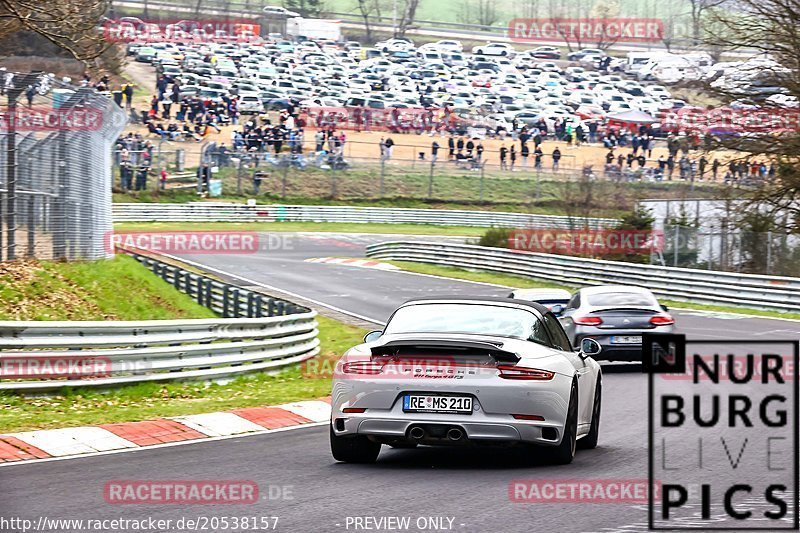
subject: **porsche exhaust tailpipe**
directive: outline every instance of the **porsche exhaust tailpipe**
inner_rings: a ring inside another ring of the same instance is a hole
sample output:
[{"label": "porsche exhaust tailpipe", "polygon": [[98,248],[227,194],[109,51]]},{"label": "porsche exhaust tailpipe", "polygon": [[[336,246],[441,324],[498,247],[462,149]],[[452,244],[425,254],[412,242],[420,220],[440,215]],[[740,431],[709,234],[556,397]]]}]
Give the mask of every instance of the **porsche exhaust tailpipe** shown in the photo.
[{"label": "porsche exhaust tailpipe", "polygon": [[461,430],[457,428],[451,428],[447,433],[447,438],[452,441],[458,441],[462,439],[464,435],[462,431],[463,430]]},{"label": "porsche exhaust tailpipe", "polygon": [[409,435],[412,439],[417,440],[422,440],[425,436],[425,432],[423,428],[419,426],[415,426],[409,431]]}]

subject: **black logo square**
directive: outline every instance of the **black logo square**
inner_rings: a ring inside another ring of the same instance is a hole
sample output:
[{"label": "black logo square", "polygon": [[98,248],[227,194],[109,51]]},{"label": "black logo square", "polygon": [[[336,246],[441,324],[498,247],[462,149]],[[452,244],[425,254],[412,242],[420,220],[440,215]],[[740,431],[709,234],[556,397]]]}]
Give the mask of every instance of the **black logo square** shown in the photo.
[{"label": "black logo square", "polygon": [[655,374],[686,373],[686,344],[685,335],[681,334],[651,333],[643,333],[642,344],[642,364],[644,373]]}]

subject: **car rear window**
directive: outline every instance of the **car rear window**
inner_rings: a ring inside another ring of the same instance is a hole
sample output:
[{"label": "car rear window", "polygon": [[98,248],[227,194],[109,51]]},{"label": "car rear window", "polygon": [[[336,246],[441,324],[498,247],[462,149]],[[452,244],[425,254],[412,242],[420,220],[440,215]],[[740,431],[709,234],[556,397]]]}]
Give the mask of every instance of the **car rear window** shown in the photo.
[{"label": "car rear window", "polygon": [[657,305],[657,303],[654,298],[646,294],[630,292],[609,292],[607,293],[600,293],[592,294],[587,297],[587,301],[590,306],[607,307],[648,306]]}]

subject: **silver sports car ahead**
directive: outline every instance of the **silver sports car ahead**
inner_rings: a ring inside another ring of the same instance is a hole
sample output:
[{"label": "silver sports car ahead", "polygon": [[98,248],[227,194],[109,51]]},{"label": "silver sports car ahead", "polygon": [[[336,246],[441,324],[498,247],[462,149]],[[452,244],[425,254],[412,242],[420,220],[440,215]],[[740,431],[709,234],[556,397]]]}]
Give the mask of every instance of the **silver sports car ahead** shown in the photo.
[{"label": "silver sports car ahead", "polygon": [[511,444],[537,445],[532,453],[547,455],[552,462],[563,464],[572,462],[576,447],[594,448],[598,441],[601,394],[600,365],[591,357],[601,350],[595,341],[586,339],[579,352],[574,350],[555,316],[538,303],[498,298],[413,299],[396,310],[383,331],[368,333],[364,343],[349,349],[337,364],[332,390],[331,449],[335,460],[350,462],[375,462],[382,444],[399,447],[422,445]]}]

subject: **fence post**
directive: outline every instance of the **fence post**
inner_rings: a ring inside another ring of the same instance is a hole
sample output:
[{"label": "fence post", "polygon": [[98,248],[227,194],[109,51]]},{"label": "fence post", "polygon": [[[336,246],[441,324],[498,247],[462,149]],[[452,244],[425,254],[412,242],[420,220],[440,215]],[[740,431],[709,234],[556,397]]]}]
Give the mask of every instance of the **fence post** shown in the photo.
[{"label": "fence post", "polygon": [[484,189],[485,165],[483,164],[481,165],[480,182],[480,202],[483,203],[484,199]]},{"label": "fence post", "polygon": [[229,290],[230,290],[228,285],[223,285],[222,317],[228,318],[231,316],[228,314],[229,304]]},{"label": "fence post", "polygon": [[336,166],[335,161],[334,163],[331,167],[331,198],[335,200],[337,193],[336,170]]},{"label": "fence post", "polygon": [[237,176],[237,195],[242,196],[242,178],[243,166],[244,158],[240,156],[238,165]]},{"label": "fence post", "polygon": [[385,180],[385,160],[381,158],[380,167],[380,177],[379,198],[383,198],[384,194]]},{"label": "fence post", "polygon": [[35,237],[35,196],[31,195],[28,199],[28,219],[27,223],[28,227],[28,244],[27,257],[34,257]]},{"label": "fence post", "polygon": [[428,188],[428,199],[432,198],[433,189],[434,167],[434,163],[432,160],[430,167],[429,179]]},{"label": "fence post", "polygon": [[535,193],[536,199],[538,202],[541,198],[541,168],[537,167],[536,178],[536,191]]},{"label": "fence post", "polygon": [[678,256],[679,238],[680,226],[676,224],[675,226],[673,240],[673,266],[676,267],[678,266]]},{"label": "fence post", "polygon": [[771,271],[772,242],[772,232],[768,230],[767,235],[767,245],[766,268],[766,272],[763,273],[768,275]]}]

